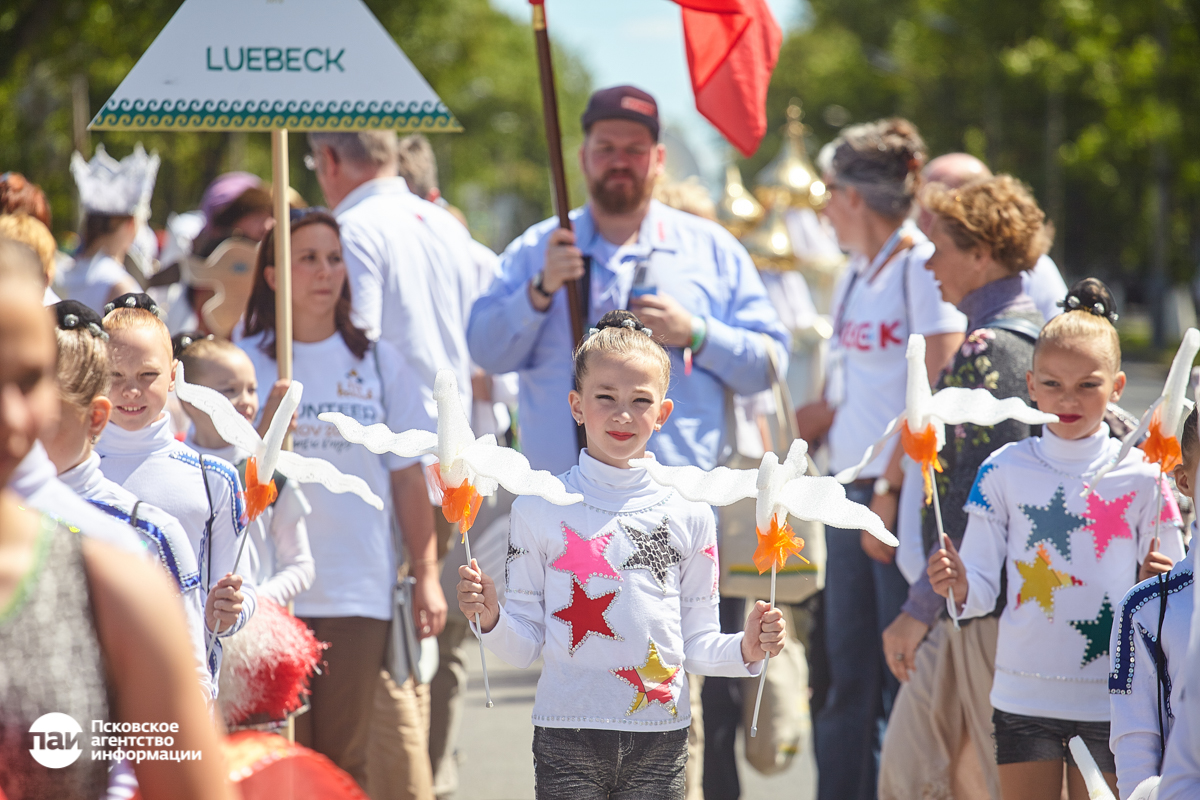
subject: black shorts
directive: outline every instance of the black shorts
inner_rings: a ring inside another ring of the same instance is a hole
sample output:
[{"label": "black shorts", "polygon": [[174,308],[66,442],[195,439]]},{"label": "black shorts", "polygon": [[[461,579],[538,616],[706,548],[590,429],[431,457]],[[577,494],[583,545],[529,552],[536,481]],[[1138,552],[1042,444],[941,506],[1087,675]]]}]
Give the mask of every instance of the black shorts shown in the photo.
[{"label": "black shorts", "polygon": [[1102,772],[1116,774],[1115,759],[1109,747],[1110,722],[1082,722],[1013,714],[996,709],[993,714],[997,765],[1041,761],[1065,761],[1072,766],[1076,766],[1068,746],[1069,739],[1080,736]]}]

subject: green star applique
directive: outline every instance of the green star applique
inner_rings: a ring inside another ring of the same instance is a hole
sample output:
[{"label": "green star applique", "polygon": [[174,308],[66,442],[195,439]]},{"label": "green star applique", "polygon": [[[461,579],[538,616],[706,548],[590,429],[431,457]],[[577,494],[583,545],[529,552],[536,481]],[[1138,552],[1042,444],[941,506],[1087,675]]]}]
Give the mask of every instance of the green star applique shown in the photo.
[{"label": "green star applique", "polygon": [[1021,509],[1030,521],[1032,527],[1026,546],[1031,549],[1038,541],[1046,541],[1053,545],[1065,559],[1071,560],[1070,534],[1091,522],[1087,518],[1067,511],[1065,504],[1064,486],[1060,485],[1046,506],[1026,505],[1021,503]]},{"label": "green star applique", "polygon": [[1114,619],[1114,612],[1107,593],[1105,593],[1102,605],[1097,617],[1090,620],[1072,620],[1068,623],[1082,634],[1087,642],[1082,661],[1081,667],[1085,667],[1093,661],[1109,654],[1109,647],[1111,630]]}]

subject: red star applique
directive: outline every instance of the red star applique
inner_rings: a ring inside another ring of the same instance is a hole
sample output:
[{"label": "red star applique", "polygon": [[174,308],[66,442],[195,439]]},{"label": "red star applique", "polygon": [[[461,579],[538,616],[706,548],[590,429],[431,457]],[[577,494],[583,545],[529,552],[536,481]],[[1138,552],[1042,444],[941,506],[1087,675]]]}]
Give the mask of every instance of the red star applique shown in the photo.
[{"label": "red star applique", "polygon": [[1102,558],[1113,538],[1132,539],[1132,533],[1124,514],[1137,493],[1131,492],[1108,502],[1104,501],[1095,490],[1088,495],[1086,516],[1090,521],[1083,529],[1092,531],[1097,560]]},{"label": "red star applique", "polygon": [[570,604],[553,612],[553,617],[568,625],[570,640],[569,654],[573,654],[591,634],[617,641],[622,639],[611,628],[606,616],[607,611],[617,596],[619,590],[615,590],[589,598],[581,583],[572,578],[572,598]]},{"label": "red star applique", "polygon": [[626,682],[636,690],[635,698],[626,715],[631,715],[654,702],[665,708],[674,717],[677,712],[675,701],[671,686],[681,667],[668,665],[661,660],[656,643],[650,639],[646,661],[641,667],[632,667],[610,670],[615,675]]},{"label": "red star applique", "polygon": [[605,557],[604,552],[613,536],[613,532],[598,535],[590,539],[585,539],[564,523],[562,527],[564,536],[565,552],[549,565],[554,569],[573,574],[580,584],[586,585],[591,576],[596,576],[620,580],[622,579]]}]

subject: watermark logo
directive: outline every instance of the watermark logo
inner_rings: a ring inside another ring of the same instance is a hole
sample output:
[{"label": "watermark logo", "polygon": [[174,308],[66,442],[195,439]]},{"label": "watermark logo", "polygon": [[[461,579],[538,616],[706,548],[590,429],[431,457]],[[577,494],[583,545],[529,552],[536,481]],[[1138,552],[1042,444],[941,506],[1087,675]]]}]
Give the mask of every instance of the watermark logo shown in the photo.
[{"label": "watermark logo", "polygon": [[48,768],[56,769],[68,767],[76,761],[82,753],[82,728],[71,716],[57,711],[40,716],[30,727],[31,746],[30,753],[39,764]]}]

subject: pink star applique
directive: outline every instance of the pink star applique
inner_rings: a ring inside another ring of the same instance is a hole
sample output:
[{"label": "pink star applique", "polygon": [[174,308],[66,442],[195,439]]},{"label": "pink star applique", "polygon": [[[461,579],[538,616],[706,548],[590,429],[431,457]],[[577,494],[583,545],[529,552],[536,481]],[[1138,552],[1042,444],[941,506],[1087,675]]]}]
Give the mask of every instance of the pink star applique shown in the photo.
[{"label": "pink star applique", "polygon": [[604,552],[614,534],[612,532],[599,535],[591,539],[585,539],[563,522],[565,552],[550,564],[552,568],[573,574],[581,586],[586,586],[590,577],[596,576],[622,580],[605,556]]},{"label": "pink star applique", "polygon": [[1087,498],[1087,509],[1084,515],[1091,521],[1083,529],[1092,531],[1097,559],[1102,558],[1113,538],[1132,538],[1132,533],[1124,514],[1137,493],[1131,492],[1109,502],[1104,501],[1094,490]]},{"label": "pink star applique", "polygon": [[719,591],[719,580],[720,574],[717,547],[715,543],[701,550],[701,552],[713,561],[713,596],[717,595]]}]

